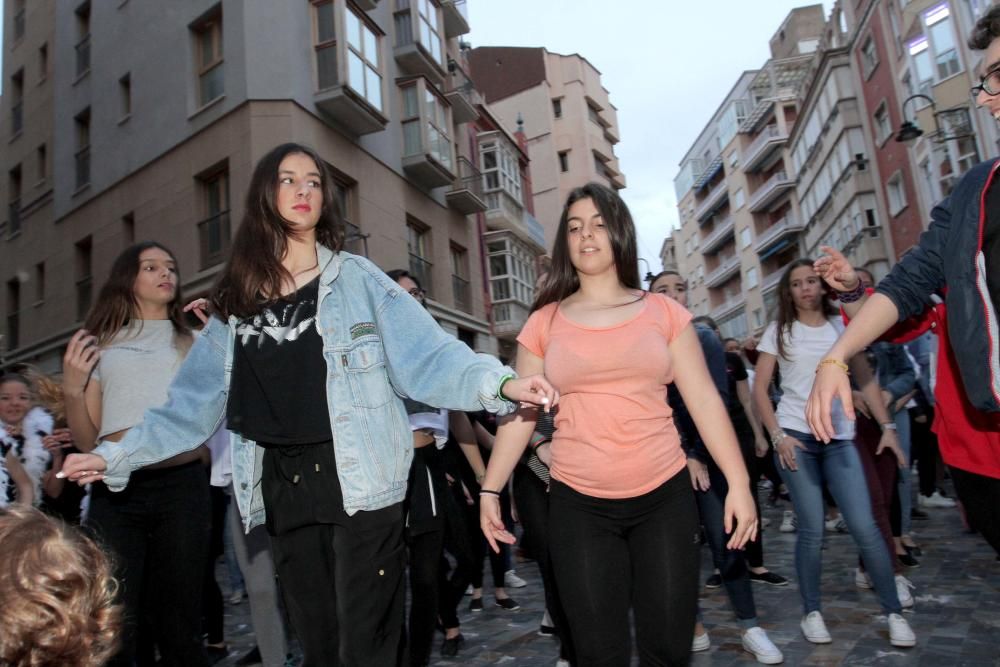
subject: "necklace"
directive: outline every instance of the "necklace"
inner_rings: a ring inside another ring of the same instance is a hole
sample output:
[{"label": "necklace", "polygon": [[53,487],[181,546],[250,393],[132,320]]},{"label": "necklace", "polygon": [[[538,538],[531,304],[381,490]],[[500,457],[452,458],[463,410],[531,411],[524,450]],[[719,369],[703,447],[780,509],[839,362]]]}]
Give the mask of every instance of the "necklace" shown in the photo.
[{"label": "necklace", "polygon": [[293,278],[297,277],[315,269],[318,268],[318,259],[313,265],[292,274]]}]

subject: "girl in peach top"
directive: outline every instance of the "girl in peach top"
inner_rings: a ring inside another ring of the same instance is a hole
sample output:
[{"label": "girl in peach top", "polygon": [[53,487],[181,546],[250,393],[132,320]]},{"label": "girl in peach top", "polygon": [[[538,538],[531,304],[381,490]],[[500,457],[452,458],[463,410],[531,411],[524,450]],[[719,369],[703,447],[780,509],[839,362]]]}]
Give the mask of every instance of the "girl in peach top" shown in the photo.
[{"label": "girl in peach top", "polygon": [[[557,584],[580,665],[628,665],[630,658],[629,608],[634,612],[639,655],[643,664],[687,664],[696,611],[700,552],[698,518],[678,435],[666,397],[666,385],[675,381],[710,451],[729,482],[725,519],[731,549],[742,547],[757,531],[757,519],[742,458],[725,408],[709,376],[688,312],[673,300],[640,289],[634,226],[625,203],[608,187],[591,183],[570,193],[556,234],[551,272],[518,339],[518,373],[545,373],[561,394],[551,452],[550,551]],[[501,424],[482,488],[481,525],[490,544],[515,541],[502,522],[496,496],[519,459],[535,425],[536,412],[524,408]]]}]

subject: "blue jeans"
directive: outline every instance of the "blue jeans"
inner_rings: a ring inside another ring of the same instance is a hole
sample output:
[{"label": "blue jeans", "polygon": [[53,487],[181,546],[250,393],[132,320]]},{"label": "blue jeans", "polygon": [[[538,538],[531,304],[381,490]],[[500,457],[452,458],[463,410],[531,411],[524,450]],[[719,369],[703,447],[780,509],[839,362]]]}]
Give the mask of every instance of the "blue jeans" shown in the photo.
[{"label": "blue jeans", "polygon": [[912,482],[911,467],[912,463],[911,428],[908,409],[903,408],[894,414],[893,418],[897,428],[897,434],[900,446],[906,459],[906,466],[898,470],[897,481],[897,491],[899,495],[900,509],[900,527],[901,535],[906,535],[910,533],[912,520],[911,512],[912,508]]},{"label": "blue jeans", "polygon": [[871,578],[884,613],[901,613],[901,607],[896,591],[893,566],[873,515],[871,502],[861,462],[854,445],[850,441],[836,440],[824,445],[810,434],[786,430],[788,435],[802,442],[806,448],[794,450],[798,471],[784,470],[776,460],[782,478],[789,490],[797,516],[796,567],[805,614],[821,610],[820,595],[821,558],[825,511],[822,488],[825,483],[838,506],[850,533],[858,546],[866,569]]}]

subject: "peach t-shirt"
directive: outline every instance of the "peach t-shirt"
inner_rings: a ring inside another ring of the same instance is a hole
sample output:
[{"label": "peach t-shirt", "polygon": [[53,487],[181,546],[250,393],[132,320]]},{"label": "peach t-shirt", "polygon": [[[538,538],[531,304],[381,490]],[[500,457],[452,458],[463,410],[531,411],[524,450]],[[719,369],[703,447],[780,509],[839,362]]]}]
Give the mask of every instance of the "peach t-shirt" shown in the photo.
[{"label": "peach t-shirt", "polygon": [[666,387],[674,378],[669,345],[690,321],[692,315],[675,301],[661,294],[646,294],[639,314],[615,326],[596,328],[576,324],[564,316],[555,302],[532,313],[517,339],[520,344],[544,360],[544,373],[562,395],[554,419],[556,429],[552,443],[551,477],[586,495],[612,499],[636,497],[654,490],[685,467],[685,459],[666,395]]}]

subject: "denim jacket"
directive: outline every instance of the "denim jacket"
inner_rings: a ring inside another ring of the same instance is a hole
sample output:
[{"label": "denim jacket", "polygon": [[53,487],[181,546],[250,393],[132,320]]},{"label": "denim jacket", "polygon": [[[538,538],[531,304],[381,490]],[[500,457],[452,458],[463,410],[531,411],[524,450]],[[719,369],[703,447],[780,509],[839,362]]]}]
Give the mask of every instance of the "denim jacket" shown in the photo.
[{"label": "denim jacket", "polygon": [[[412,437],[401,396],[409,397],[428,404],[463,411],[487,410],[499,414],[510,414],[516,405],[497,396],[501,377],[514,372],[489,355],[477,354],[460,341],[444,332],[425,309],[367,259],[316,245],[321,270],[316,325],[321,336],[327,372],[326,408],[330,417],[338,473],[347,514],[382,508],[403,500],[412,456]],[[200,333],[171,384],[165,405],[147,410],[141,423],[131,429],[119,443],[103,442],[93,451],[108,461],[105,482],[113,492],[124,489],[132,471],[196,448],[213,434],[225,416],[236,337],[237,318],[230,317],[228,323],[214,316]],[[265,521],[265,514],[260,484],[264,450],[251,440],[230,434],[236,500],[247,531]]]}]

